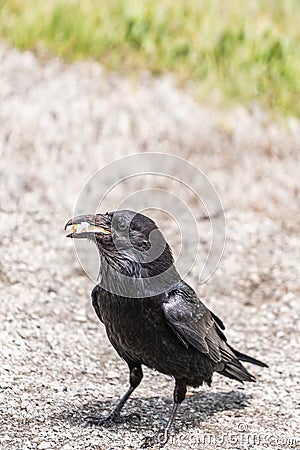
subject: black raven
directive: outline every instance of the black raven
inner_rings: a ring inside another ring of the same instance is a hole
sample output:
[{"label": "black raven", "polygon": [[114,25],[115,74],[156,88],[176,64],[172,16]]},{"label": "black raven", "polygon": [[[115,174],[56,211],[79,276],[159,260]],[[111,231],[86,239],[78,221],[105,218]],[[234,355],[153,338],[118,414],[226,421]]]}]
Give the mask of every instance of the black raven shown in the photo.
[{"label": "black raven", "polygon": [[[173,408],[164,433],[166,443],[179,404],[184,400],[187,386],[197,387],[205,383],[210,386],[213,372],[216,371],[225,376],[240,381],[255,381],[254,377],[239,361],[245,361],[264,367],[268,366],[256,359],[239,352],[229,345],[223,332],[224,328],[223,322],[202,303],[193,289],[183,281],[175,268],[171,250],[154,221],[142,214],[127,210],[122,210],[104,214],[84,215],[70,219],[64,228],[70,231],[69,238],[86,238],[94,242],[99,250],[100,260],[99,284],[92,291],[92,303],[98,317],[104,324],[110,341],[118,353],[128,364],[130,374],[129,378],[130,386],[128,390],[107,418],[91,418],[92,423],[100,425],[108,421],[120,421],[131,416],[120,416],[120,410],[143,378],[142,365],[155,369],[162,373],[174,377],[175,383]],[[154,445],[160,439],[156,436],[144,439],[143,447]]]}]

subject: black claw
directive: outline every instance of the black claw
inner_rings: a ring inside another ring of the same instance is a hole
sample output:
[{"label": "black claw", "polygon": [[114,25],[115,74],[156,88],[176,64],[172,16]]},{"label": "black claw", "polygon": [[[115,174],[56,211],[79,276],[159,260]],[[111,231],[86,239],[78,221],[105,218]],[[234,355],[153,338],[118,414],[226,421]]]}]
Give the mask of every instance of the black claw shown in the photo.
[{"label": "black claw", "polygon": [[126,419],[124,420],[135,420],[135,419],[140,421],[141,419],[141,415],[138,413],[131,413],[125,416],[121,416],[124,418]]},{"label": "black claw", "polygon": [[106,423],[112,423],[114,422],[114,418],[112,416],[102,417],[98,417],[90,416],[88,417],[87,418],[87,424],[90,425],[102,426],[103,425]]}]

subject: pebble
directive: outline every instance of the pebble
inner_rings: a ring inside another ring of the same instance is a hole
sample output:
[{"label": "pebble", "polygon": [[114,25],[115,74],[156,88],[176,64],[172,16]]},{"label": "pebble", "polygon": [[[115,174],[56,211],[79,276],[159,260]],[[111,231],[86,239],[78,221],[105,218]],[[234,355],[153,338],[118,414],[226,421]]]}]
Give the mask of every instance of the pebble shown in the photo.
[{"label": "pebble", "polygon": [[48,448],[53,448],[53,444],[50,442],[45,441],[41,442],[38,446],[38,449],[41,450],[50,449]]}]

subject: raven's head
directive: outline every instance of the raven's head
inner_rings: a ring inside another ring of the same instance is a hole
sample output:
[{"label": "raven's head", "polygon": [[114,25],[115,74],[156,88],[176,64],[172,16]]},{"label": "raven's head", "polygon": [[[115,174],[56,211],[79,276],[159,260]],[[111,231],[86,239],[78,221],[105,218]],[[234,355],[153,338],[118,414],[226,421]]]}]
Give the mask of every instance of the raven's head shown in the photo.
[{"label": "raven's head", "polygon": [[66,237],[77,238],[86,238],[94,242],[97,246],[100,253],[101,259],[120,271],[125,272],[133,276],[138,276],[147,277],[162,273],[173,265],[173,257],[169,246],[154,221],[143,214],[128,210],[118,210],[120,211],[110,212],[105,214],[87,215],[82,215],[69,220],[64,228],[70,232]]}]

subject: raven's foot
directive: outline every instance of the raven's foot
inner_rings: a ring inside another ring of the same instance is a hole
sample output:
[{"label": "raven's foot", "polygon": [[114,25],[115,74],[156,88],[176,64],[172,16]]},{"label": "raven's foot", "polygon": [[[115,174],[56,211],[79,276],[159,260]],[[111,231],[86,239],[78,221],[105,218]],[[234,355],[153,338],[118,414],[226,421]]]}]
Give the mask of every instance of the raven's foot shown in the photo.
[{"label": "raven's foot", "polygon": [[159,445],[159,447],[163,447],[168,441],[170,436],[169,432],[165,430],[166,431],[164,431],[152,436],[146,436],[142,441],[140,448],[147,448],[151,447],[155,445]]},{"label": "raven's foot", "polygon": [[137,413],[133,413],[125,415],[115,414],[112,413],[106,417],[95,417],[93,416],[87,417],[87,421],[88,425],[92,425],[101,426],[105,424],[110,424],[121,423],[132,420],[140,420],[141,416]]}]

